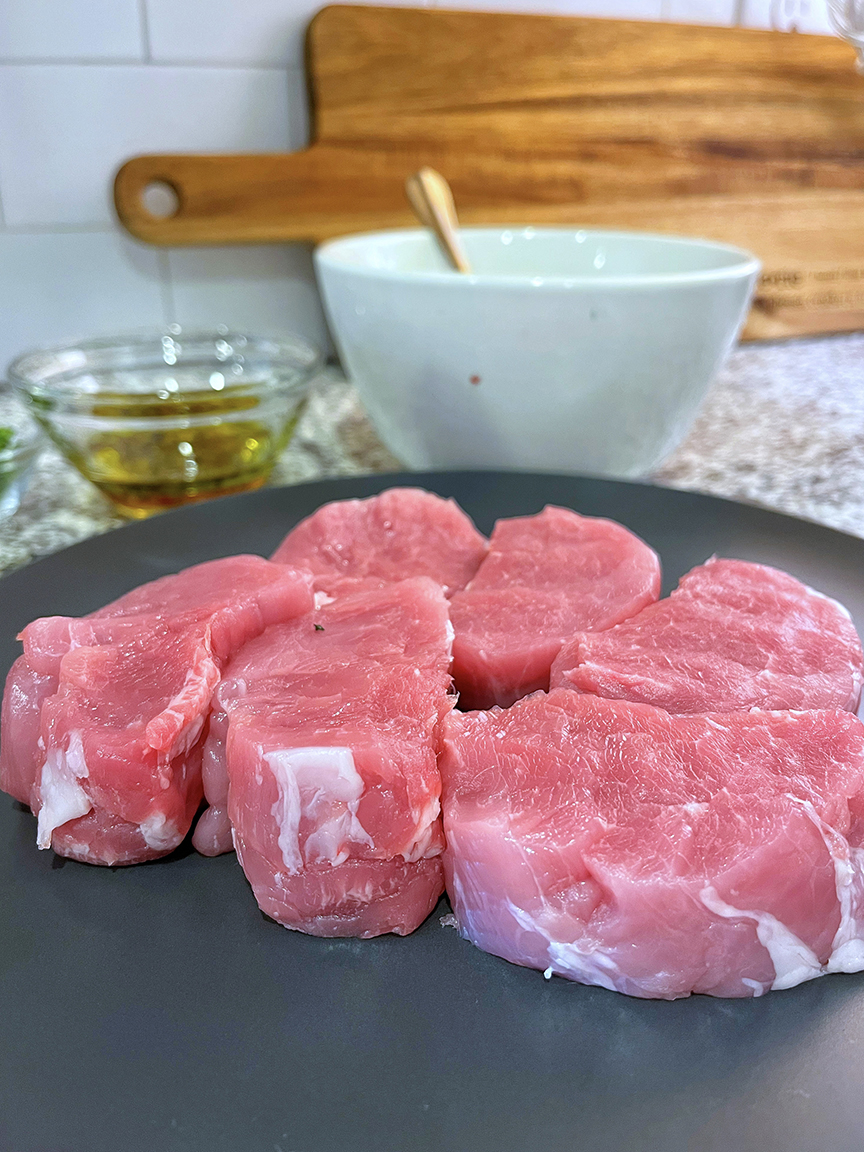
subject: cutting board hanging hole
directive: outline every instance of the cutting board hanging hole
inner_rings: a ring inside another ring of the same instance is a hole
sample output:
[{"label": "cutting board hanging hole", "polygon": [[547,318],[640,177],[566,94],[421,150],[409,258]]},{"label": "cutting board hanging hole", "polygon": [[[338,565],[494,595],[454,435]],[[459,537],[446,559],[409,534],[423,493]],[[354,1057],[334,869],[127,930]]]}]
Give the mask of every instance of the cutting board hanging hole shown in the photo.
[{"label": "cutting board hanging hole", "polygon": [[160,220],[172,218],[178,213],[180,206],[180,197],[175,186],[165,180],[155,180],[150,182],[142,189],[140,197],[143,208],[155,219]]}]

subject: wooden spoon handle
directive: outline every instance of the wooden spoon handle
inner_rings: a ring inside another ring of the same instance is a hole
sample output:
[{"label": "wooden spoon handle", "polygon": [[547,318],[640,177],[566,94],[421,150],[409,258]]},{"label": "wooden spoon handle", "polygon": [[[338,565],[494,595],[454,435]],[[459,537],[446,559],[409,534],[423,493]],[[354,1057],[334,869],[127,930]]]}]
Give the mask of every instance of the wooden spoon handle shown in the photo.
[{"label": "wooden spoon handle", "polygon": [[432,168],[425,167],[408,177],[405,187],[407,196],[415,213],[423,224],[433,230],[446,257],[456,270],[463,273],[471,273],[471,268],[464,251],[458,232],[458,221],[451,189],[445,178]]}]

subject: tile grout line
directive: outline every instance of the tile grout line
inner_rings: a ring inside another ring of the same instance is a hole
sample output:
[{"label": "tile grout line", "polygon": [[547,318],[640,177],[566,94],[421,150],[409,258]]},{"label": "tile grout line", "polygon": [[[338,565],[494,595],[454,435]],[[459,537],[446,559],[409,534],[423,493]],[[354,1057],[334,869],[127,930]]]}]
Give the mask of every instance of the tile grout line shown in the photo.
[{"label": "tile grout line", "polygon": [[272,61],[238,60],[225,61],[201,59],[164,59],[156,60],[131,57],[16,57],[0,56],[0,67],[28,67],[37,68],[60,67],[140,68],[177,69],[185,68],[218,71],[230,70],[241,71],[283,71],[286,67],[301,69],[303,64],[289,61],[278,63]]},{"label": "tile grout line", "polygon": [[145,63],[152,63],[152,53],[148,11],[147,6],[147,0],[138,0],[139,26],[141,40],[143,59]]},{"label": "tile grout line", "polygon": [[120,67],[141,66],[143,62],[141,57],[122,56],[118,57],[78,57],[0,56],[0,67],[90,67],[94,66],[103,67]]},{"label": "tile grout line", "polygon": [[109,223],[87,222],[78,224],[72,223],[35,223],[12,225],[4,225],[3,230],[7,235],[43,235],[98,234],[111,233],[116,229]]}]

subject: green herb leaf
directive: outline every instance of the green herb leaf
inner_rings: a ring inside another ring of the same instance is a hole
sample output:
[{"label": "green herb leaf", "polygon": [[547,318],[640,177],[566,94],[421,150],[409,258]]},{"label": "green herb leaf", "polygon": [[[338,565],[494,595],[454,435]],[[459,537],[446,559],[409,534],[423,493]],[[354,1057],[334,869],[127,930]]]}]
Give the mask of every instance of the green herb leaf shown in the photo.
[{"label": "green herb leaf", "polygon": [[314,627],[315,631],[319,631],[322,632],[325,630],[323,626],[315,622]]},{"label": "green herb leaf", "polygon": [[0,427],[0,451],[2,451],[8,447],[14,438],[15,433],[14,429],[6,427]]}]

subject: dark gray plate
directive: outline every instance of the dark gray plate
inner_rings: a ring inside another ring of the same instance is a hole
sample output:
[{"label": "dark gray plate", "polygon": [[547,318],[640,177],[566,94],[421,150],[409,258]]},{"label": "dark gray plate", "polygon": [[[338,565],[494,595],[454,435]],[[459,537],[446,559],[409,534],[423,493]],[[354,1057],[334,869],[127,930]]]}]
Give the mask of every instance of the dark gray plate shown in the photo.
[{"label": "dark gray plate", "polygon": [[[292,934],[260,915],[233,855],[208,861],[183,848],[169,860],[117,871],[66,862],[35,850],[35,820],[0,795],[0,1147],[7,1152],[562,1152],[860,1152],[864,1145],[864,977],[834,976],[756,1000],[639,1001],[512,966],[476,950],[438,922],[445,903],[413,937],[330,942]],[[327,500],[371,494],[394,483],[416,483],[457,498],[485,532],[497,517],[533,513],[549,502],[617,519],[640,534],[662,554],[668,590],[683,572],[713,553],[774,564],[847,603],[861,628],[864,623],[864,541],[753,508],[652,487],[542,475],[463,473],[328,482],[228,499],[174,513],[85,542],[4,579],[0,585],[0,669],[4,674],[18,650],[13,635],[36,615],[85,613],[146,580],[203,560],[246,550],[267,554],[292,525]]]}]

